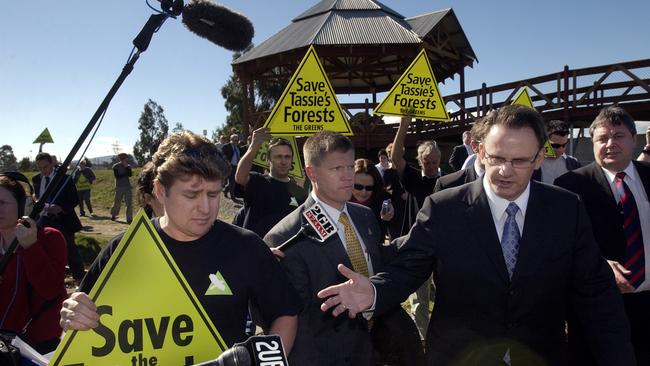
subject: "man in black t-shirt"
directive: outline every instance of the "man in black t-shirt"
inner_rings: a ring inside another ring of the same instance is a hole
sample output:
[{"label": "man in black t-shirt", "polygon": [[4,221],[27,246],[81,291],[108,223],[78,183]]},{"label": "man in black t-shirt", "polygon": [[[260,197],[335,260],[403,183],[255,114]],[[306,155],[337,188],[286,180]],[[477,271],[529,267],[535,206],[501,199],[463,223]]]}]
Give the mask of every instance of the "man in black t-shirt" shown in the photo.
[{"label": "man in black t-shirt", "polygon": [[[394,139],[391,157],[394,169],[400,174],[404,188],[413,196],[417,204],[414,209],[407,204],[406,214],[415,213],[422,207],[426,197],[432,194],[436,183],[440,175],[439,168],[441,157],[441,153],[435,141],[425,141],[419,145],[417,159],[420,170],[408,164],[404,158],[404,143],[411,117],[402,117],[398,131]],[[427,281],[410,297],[411,311],[422,340],[426,336],[430,316],[429,305],[431,281]],[[416,213],[410,216],[415,219]]]},{"label": "man in black t-shirt", "polygon": [[[228,177],[229,167],[218,152],[216,147],[205,138],[187,131],[183,131],[170,136],[162,142],[152,160],[155,166],[154,194],[164,209],[164,214],[153,222],[155,229],[206,312],[228,346],[246,339],[245,325],[249,302],[258,304],[264,321],[269,325],[269,334],[277,334],[282,337],[284,348],[288,355],[291,350],[297,327],[297,315],[302,305],[297,293],[278,263],[260,238],[252,233],[217,220],[223,181]],[[61,313],[61,325],[63,329],[88,330],[98,326],[99,317],[95,305],[87,295],[118,244],[122,236],[118,236],[109,243],[96,259],[77,292],[64,301]],[[228,296],[216,296],[205,289],[212,283],[211,276],[218,271],[233,293]]]},{"label": "man in black t-shirt", "polygon": [[[251,230],[263,238],[271,228],[305,201],[307,194],[304,189],[296,184],[289,176],[293,159],[293,152],[290,142],[282,138],[271,138],[268,128],[259,128],[253,132],[252,141],[246,153],[239,162],[235,176],[237,186],[235,194],[244,198],[244,218],[242,227]],[[270,172],[266,174],[251,173],[252,162],[261,146],[265,141],[270,141],[267,156]]]},{"label": "man in black t-shirt", "polygon": [[440,175],[439,169],[441,157],[441,153],[435,141],[425,141],[418,146],[417,153],[418,151],[417,160],[420,170],[406,163],[404,156],[404,143],[411,118],[407,117],[402,117],[398,131],[394,139],[391,159],[394,169],[396,169],[400,175],[405,189],[415,197],[419,208],[421,208],[426,197],[432,194],[436,182]]}]

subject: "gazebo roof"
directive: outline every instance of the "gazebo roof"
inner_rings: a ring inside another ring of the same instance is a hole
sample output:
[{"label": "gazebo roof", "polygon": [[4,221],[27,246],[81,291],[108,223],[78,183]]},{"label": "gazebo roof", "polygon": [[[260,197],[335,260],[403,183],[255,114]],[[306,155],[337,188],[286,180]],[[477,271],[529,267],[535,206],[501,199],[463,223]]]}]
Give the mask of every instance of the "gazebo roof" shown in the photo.
[{"label": "gazebo roof", "polygon": [[275,80],[285,82],[295,69],[310,45],[315,45],[330,80],[337,93],[362,93],[386,91],[390,88],[422,47],[427,49],[438,80],[443,81],[459,72],[466,66],[472,66],[476,57],[452,9],[447,9],[410,18],[406,18],[394,10],[375,0],[323,0],[293,19],[291,24],[247,52],[233,62],[233,70],[249,80]]}]

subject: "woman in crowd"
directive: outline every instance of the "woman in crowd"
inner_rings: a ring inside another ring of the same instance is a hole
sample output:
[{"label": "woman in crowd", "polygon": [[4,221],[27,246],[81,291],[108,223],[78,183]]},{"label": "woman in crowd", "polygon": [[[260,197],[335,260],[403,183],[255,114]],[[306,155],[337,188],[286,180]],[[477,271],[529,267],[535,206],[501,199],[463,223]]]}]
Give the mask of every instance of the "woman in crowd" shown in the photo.
[{"label": "woman in crowd", "polygon": [[358,203],[368,207],[374,212],[378,222],[382,231],[382,237],[385,237],[388,227],[388,223],[393,219],[394,213],[393,205],[389,203],[382,211],[383,202],[390,198],[390,194],[385,190],[382,178],[378,170],[370,160],[366,159],[357,159],[355,162],[355,171],[354,186],[352,198],[352,202]]},{"label": "woman in crowd", "polygon": [[[371,338],[379,360],[381,364],[418,366],[424,364],[424,355],[417,329],[413,321],[401,307],[397,306],[392,310],[375,319],[374,325],[371,331]],[[353,194],[351,201],[369,207],[374,213],[382,231],[382,239],[386,235],[389,222],[393,219],[394,211],[392,204],[383,205],[384,201],[390,198],[390,194],[385,190],[382,178],[378,170],[369,159],[356,159],[355,164],[355,173]],[[382,257],[387,262],[395,255],[396,249],[394,245],[381,245]]]},{"label": "woman in crowd", "polygon": [[47,227],[37,229],[35,221],[23,215],[25,204],[29,199],[20,181],[29,182],[22,174],[14,172],[0,174],[0,258],[11,254],[7,252],[13,240],[17,238],[19,245],[0,278],[0,328],[17,333],[42,354],[52,352],[58,344],[62,330],[59,324],[59,310],[63,301],[67,296],[64,284],[65,268],[67,260],[66,242],[63,236],[58,230]]}]

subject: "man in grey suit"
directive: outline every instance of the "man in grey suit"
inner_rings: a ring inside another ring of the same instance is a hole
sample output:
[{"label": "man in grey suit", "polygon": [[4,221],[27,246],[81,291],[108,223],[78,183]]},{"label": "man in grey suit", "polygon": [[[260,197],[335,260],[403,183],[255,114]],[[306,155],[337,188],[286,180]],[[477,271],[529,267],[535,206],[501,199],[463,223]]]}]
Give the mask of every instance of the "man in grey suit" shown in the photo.
[{"label": "man in grey suit", "polygon": [[[271,247],[277,247],[297,233],[306,220],[302,214],[316,203],[325,211],[331,223],[337,226],[337,233],[322,243],[305,238],[288,248],[281,263],[294,286],[302,297],[304,307],[299,316],[299,325],[293,349],[289,357],[290,364],[315,366],[324,365],[373,365],[373,350],[369,329],[372,325],[362,316],[354,318],[335,318],[321,312],[317,291],[345,280],[337,270],[337,264],[343,263],[367,276],[378,272],[390,249],[382,246],[381,230],[372,211],[366,207],[348,202],[351,197],[354,181],[354,151],[351,141],[345,136],[329,131],[322,131],[308,139],[303,148],[306,172],[313,185],[313,190],[305,202],[271,229],[264,239]],[[402,312],[403,316],[411,325],[411,338],[421,353],[416,329],[406,314]]]},{"label": "man in grey suit", "polygon": [[[635,365],[628,324],[612,272],[597,248],[585,208],[577,196],[565,190],[530,180],[533,170],[541,165],[546,137],[541,116],[527,106],[503,106],[485,117],[488,131],[484,140],[479,146],[479,156],[486,168],[484,179],[436,193],[428,197],[408,235],[399,239],[404,242],[396,258],[381,272],[370,279],[360,276],[341,265],[339,269],[349,280],[321,291],[318,297],[327,298],[321,307],[324,312],[333,307],[334,317],[346,312],[351,316],[371,310],[380,315],[387,307],[401,301],[433,273],[437,294],[427,337],[427,360],[429,365],[564,365],[568,364],[565,325],[568,308],[578,309],[579,322],[585,327],[586,340],[594,353],[597,365]],[[556,223],[550,231],[546,220],[552,216]]]}]

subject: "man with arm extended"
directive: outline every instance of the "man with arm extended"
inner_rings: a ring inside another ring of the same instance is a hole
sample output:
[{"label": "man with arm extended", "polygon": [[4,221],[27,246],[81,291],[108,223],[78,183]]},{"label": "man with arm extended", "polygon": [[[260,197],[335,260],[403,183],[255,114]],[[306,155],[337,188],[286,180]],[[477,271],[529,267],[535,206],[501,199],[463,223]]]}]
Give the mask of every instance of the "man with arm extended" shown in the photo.
[{"label": "man with arm extended", "polygon": [[[567,308],[576,308],[588,342],[595,354],[598,365],[636,365],[629,335],[629,327],[612,273],[597,247],[585,209],[578,197],[562,189],[531,181],[533,170],[539,167],[543,159],[543,145],[546,139],[542,118],[537,112],[525,106],[504,106],[486,116],[487,134],[479,149],[479,157],[487,168],[484,178],[462,186],[448,189],[429,196],[409,234],[401,238],[404,242],[395,260],[382,272],[368,280],[341,265],[340,270],[349,280],[321,291],[318,296],[326,299],[321,307],[324,312],[333,307],[333,315],[338,316],[347,310],[350,317],[374,307],[374,313],[380,314],[388,307],[400,302],[433,273],[437,288],[436,302],[427,336],[427,360],[429,365],[475,364],[486,365],[567,365],[567,342],[565,332]],[[553,230],[548,230],[547,217],[556,218]]]}]

